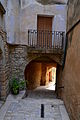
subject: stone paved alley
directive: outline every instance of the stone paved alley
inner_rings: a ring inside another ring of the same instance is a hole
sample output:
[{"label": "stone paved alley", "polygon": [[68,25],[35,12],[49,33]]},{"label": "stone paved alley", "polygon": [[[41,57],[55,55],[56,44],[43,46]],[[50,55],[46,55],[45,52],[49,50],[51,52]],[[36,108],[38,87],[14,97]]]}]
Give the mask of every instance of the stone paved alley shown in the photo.
[{"label": "stone paved alley", "polygon": [[[17,96],[13,96],[10,94],[7,99],[4,105],[1,107],[0,112],[0,120],[69,120],[69,118],[64,105],[63,101],[59,100],[61,99],[56,99],[56,97],[52,90],[46,89],[46,87],[40,87],[38,88],[33,91],[29,91],[28,96],[27,98],[23,99],[22,98],[23,94],[24,96],[24,91],[21,91],[19,95]],[[41,105],[42,103],[44,107],[43,111],[41,111],[42,107],[41,109]],[[41,116],[41,113],[45,115]]]}]

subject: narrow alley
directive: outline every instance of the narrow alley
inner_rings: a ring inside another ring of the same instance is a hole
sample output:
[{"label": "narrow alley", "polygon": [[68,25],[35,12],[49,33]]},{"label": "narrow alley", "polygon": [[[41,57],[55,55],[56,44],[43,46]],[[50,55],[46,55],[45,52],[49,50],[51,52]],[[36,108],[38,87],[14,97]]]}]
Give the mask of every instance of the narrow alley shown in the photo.
[{"label": "narrow alley", "polygon": [[80,120],[80,0],[0,0],[0,120]]},{"label": "narrow alley", "polygon": [[28,96],[26,98],[22,99],[23,95],[24,95],[24,91],[20,92],[21,93],[17,96],[13,96],[10,94],[7,99],[5,103],[2,107],[0,111],[0,120],[69,120],[68,114],[67,114],[63,101],[59,99],[57,99],[55,94],[53,90],[54,89],[54,85],[53,88],[49,85],[50,86],[42,86],[37,88],[32,91],[28,91]]}]

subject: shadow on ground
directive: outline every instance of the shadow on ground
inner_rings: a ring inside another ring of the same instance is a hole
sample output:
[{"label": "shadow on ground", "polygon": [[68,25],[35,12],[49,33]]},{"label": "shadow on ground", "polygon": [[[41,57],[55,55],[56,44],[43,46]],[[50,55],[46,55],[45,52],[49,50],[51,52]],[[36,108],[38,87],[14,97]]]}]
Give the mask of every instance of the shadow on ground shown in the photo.
[{"label": "shadow on ground", "polygon": [[56,95],[54,90],[50,90],[46,88],[48,87],[42,86],[39,87],[33,90],[28,90],[28,96],[26,97],[30,98],[41,99],[48,99],[46,98],[50,99],[48,98],[52,99],[56,99]]}]

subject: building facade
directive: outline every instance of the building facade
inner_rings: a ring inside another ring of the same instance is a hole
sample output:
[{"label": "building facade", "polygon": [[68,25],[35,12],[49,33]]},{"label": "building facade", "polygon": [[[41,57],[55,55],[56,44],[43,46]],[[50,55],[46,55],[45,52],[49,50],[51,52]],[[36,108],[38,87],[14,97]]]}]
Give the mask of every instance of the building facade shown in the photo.
[{"label": "building facade", "polygon": [[[13,79],[12,78],[15,74],[19,74],[16,76],[21,80],[26,79],[28,80],[29,79],[30,86],[28,87],[31,89],[41,85],[40,84],[46,85],[49,81],[49,74],[51,74],[47,71],[50,71],[49,68],[54,67],[62,69],[63,59],[64,55],[65,41],[66,25],[67,11],[67,6],[65,1],[57,1],[56,3],[52,1],[45,1],[29,0],[31,1],[25,0],[20,0],[16,1],[10,0],[3,1],[5,0],[1,0],[1,3],[6,12],[4,16],[4,20],[3,20],[5,24],[4,27],[4,31],[6,31],[6,45],[8,45],[9,63],[9,68],[10,74],[9,79]],[[35,78],[35,80],[32,75],[32,78],[31,76],[31,72],[32,74],[34,70]],[[32,67],[32,68],[27,70],[28,67],[29,69],[31,65]],[[32,87],[32,83],[35,83],[33,85]],[[38,79],[38,82],[35,81]],[[60,72],[57,73],[60,74]],[[57,78],[60,79],[60,78],[61,77]],[[40,72],[35,72],[38,71]],[[45,66],[44,64],[45,62]]]},{"label": "building facade", "polygon": [[[80,118],[80,114],[79,116],[80,111],[79,100],[80,102],[79,87],[79,79],[80,77],[78,72],[80,71],[78,65],[79,67],[79,43],[80,15],[79,13],[80,7],[79,8],[80,2],[77,0],[68,0],[70,1],[64,0],[13,0],[0,0],[0,99],[5,99],[7,96],[9,92],[9,81],[13,78],[14,74],[20,81],[25,79],[29,81],[29,84],[28,89],[33,89],[41,85],[47,85],[50,81],[55,80],[56,85],[55,90],[58,97],[64,100],[67,109],[72,120],[79,120]],[[52,74],[55,71],[56,76],[52,76]],[[66,31],[67,33],[67,37],[68,39],[66,41]],[[78,58],[76,63],[76,57]],[[68,9],[68,15],[67,12],[67,7]],[[66,26],[66,22],[67,24],[67,29]],[[55,77],[52,79],[50,78]]]},{"label": "building facade", "polygon": [[80,118],[80,88],[79,90],[80,86],[80,73],[79,75],[80,67],[79,63],[80,59],[80,11],[79,13],[80,9],[80,1],[78,0],[69,0],[68,5],[68,11],[67,32],[67,40],[66,53],[66,57],[65,66],[63,71],[63,75],[62,79],[64,87],[63,94],[63,98],[65,102],[65,104],[66,106],[71,119],[72,120],[79,120]]}]

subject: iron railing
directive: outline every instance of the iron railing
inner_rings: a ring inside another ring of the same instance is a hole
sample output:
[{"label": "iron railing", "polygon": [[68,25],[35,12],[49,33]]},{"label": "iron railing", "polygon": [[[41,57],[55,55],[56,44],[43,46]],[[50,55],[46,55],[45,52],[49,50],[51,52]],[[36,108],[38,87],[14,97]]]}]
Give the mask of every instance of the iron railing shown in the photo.
[{"label": "iron railing", "polygon": [[66,32],[60,31],[55,31],[41,30],[35,30],[29,29],[28,32],[28,46],[33,47],[39,48],[54,49],[63,49],[64,47],[65,33]]}]

